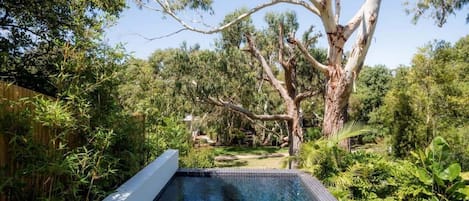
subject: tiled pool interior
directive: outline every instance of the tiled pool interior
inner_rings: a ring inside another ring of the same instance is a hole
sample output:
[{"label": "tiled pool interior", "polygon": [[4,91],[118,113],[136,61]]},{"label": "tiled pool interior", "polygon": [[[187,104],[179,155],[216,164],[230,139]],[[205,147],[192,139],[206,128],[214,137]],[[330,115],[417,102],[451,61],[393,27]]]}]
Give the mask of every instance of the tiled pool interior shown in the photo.
[{"label": "tiled pool interior", "polygon": [[319,200],[323,201],[336,200],[317,180],[306,174],[295,170],[255,170],[233,169],[179,169],[161,192],[156,196],[155,201],[314,201]]}]

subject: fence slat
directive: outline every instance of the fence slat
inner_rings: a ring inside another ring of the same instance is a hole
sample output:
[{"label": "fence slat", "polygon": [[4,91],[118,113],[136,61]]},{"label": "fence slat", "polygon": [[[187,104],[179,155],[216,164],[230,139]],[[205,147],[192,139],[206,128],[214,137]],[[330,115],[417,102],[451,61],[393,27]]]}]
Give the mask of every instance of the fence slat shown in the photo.
[{"label": "fence slat", "polygon": [[[19,99],[28,97],[31,98],[38,96],[50,99],[51,100],[56,100],[55,98],[38,93],[28,89],[0,81],[0,115],[3,115],[2,112],[8,113],[15,113],[24,111],[26,109],[32,110],[34,109],[32,104],[15,104],[14,106],[10,107],[9,101],[18,101]],[[32,138],[34,142],[39,143],[47,147],[47,156],[52,156],[52,154],[60,154],[61,150],[57,150],[59,144],[55,144],[50,140],[54,139],[57,131],[52,128],[42,125],[31,118],[28,125],[30,126],[31,130]],[[14,175],[16,171],[22,169],[21,164],[8,154],[11,153],[12,146],[9,143],[10,134],[3,133],[0,130],[0,169],[6,169],[6,176],[9,177]],[[31,175],[28,177],[21,177],[20,180],[27,183],[23,190],[34,189],[33,196],[35,196],[41,192],[46,192],[52,187],[54,177],[50,175],[41,174],[39,175]],[[133,117],[140,125],[142,127],[130,135],[130,140],[136,141],[139,146],[138,149],[142,150],[147,138],[145,134],[145,116],[140,114],[134,114]],[[72,149],[82,145],[80,136],[76,133],[68,133],[65,137],[68,147]],[[0,193],[0,201],[16,200],[16,199],[9,197],[1,192]],[[141,156],[146,160],[147,156]],[[57,139],[57,143],[61,141]],[[144,161],[142,160],[142,166]]]},{"label": "fence slat", "polygon": [[[24,111],[26,109],[32,110],[33,106],[30,104],[24,104],[18,105],[16,104],[12,107],[10,107],[9,101],[17,101],[23,98],[32,98],[38,96],[53,100],[55,98],[21,87],[0,81],[0,112],[13,113]],[[0,169],[7,167],[6,176],[12,176],[16,170],[23,168],[9,155],[9,141],[8,136],[0,131]],[[51,132],[51,128],[45,127],[31,119],[30,121],[32,136],[34,141],[49,147],[49,150],[55,150],[55,148],[51,146],[49,141],[52,137],[53,132]],[[42,187],[44,182],[46,178],[40,175],[36,175],[29,178],[22,178],[22,181],[26,182],[26,189]],[[0,201],[6,201],[12,198],[10,198],[0,192]]]}]

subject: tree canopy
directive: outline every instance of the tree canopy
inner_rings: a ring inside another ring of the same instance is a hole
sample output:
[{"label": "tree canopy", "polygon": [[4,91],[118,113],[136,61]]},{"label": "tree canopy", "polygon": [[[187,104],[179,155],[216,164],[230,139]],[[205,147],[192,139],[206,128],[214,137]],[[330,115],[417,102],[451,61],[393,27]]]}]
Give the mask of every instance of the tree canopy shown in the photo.
[{"label": "tree canopy", "polygon": [[[408,7],[406,11],[408,14],[412,14],[414,23],[418,21],[420,17],[427,15],[435,19],[435,23],[440,27],[441,27],[446,23],[449,16],[456,14],[456,11],[463,10],[469,1],[467,0],[417,0],[414,4],[409,2],[404,2]],[[466,22],[469,22],[469,13],[467,13]]]},{"label": "tree canopy", "polygon": [[57,72],[51,64],[61,59],[60,47],[66,43],[75,45],[78,47],[91,38],[95,39],[101,35],[110,18],[116,18],[125,6],[124,0],[114,1],[103,1],[99,0],[85,1],[67,1],[63,0],[45,1],[31,0],[19,1],[4,0],[0,6],[0,27],[2,30],[0,33],[0,59],[2,62],[0,68],[0,77],[4,80],[14,81],[18,84],[51,95],[58,91],[55,86],[48,82],[48,78]]}]

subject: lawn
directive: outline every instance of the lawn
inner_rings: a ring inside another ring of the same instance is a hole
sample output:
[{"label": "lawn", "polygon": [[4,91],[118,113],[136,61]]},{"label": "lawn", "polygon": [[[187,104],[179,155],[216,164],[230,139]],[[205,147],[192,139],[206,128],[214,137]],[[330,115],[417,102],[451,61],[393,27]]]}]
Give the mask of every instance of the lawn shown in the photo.
[{"label": "lawn", "polygon": [[215,147],[214,150],[215,155],[263,155],[277,153],[288,153],[288,148],[280,148],[271,146],[255,147],[251,147],[231,146],[223,146],[221,147]]},{"label": "lawn", "polygon": [[266,147],[258,147],[254,148],[250,147],[215,147],[214,150],[216,156],[216,167],[228,167],[251,168],[278,169],[283,169],[285,161],[288,154],[288,148]]}]

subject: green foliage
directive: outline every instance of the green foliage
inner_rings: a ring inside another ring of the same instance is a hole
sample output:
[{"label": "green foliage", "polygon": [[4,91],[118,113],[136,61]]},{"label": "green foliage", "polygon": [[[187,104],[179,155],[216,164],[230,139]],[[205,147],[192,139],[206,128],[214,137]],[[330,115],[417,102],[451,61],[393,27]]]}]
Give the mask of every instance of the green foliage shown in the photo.
[{"label": "green foliage", "polygon": [[2,61],[0,67],[0,76],[4,79],[15,82],[19,85],[53,96],[57,91],[56,87],[53,82],[49,81],[50,77],[57,72],[56,64],[64,59],[61,50],[62,43],[77,44],[84,40],[97,39],[103,32],[103,27],[111,20],[119,15],[125,5],[125,0],[99,0],[81,1],[51,0],[43,1],[27,0],[19,2],[12,0],[4,0],[0,9],[2,16],[0,22],[0,26],[3,31],[0,35],[0,60]]},{"label": "green foliage", "polygon": [[356,92],[352,94],[350,101],[350,118],[356,121],[363,122],[365,123],[369,121],[369,114],[379,107],[383,104],[383,98],[389,89],[391,80],[392,79],[391,72],[386,66],[378,65],[379,66],[369,67],[365,66],[362,70],[356,82]]},{"label": "green foliage", "polygon": [[[238,136],[241,130],[255,130],[259,133],[266,128],[274,133],[270,139],[279,139],[283,133],[287,133],[285,128],[274,122],[260,123],[224,108],[215,108],[208,105],[219,99],[240,105],[245,109],[255,114],[282,114],[286,112],[282,99],[265,78],[265,73],[257,61],[245,51],[243,34],[250,32],[255,35],[256,45],[266,58],[272,58],[268,62],[278,80],[285,80],[283,69],[276,68],[278,55],[278,33],[280,24],[284,26],[283,34],[285,38],[290,32],[294,33],[298,28],[297,16],[293,11],[284,13],[268,13],[265,18],[269,27],[262,30],[254,30],[249,18],[222,32],[221,37],[217,44],[218,49],[214,51],[197,49],[198,47],[188,47],[183,44],[179,50],[168,50],[156,52],[150,59],[157,71],[166,82],[170,83],[169,87],[174,89],[173,97],[177,100],[181,96],[184,102],[192,105],[182,108],[186,113],[205,118],[204,130],[213,130],[220,136],[213,136],[219,142],[224,144],[229,143]],[[324,79],[321,74],[312,68],[305,58],[298,57],[298,68],[294,74],[296,92],[300,93],[309,90],[313,91],[316,87],[315,83],[322,83]],[[321,61],[325,61],[327,55],[324,50],[315,50],[314,45],[319,35],[312,28],[305,33],[305,42],[313,55]],[[302,103],[307,118],[318,120],[318,111],[322,111],[322,105],[315,102],[323,103],[322,97],[318,96],[314,101]],[[226,16],[225,22],[234,18],[245,10],[241,10]],[[285,57],[290,57],[284,50]],[[294,55],[302,55],[295,51]],[[267,139],[260,141],[269,143]],[[168,55],[164,59],[161,55]]]},{"label": "green foliage", "polygon": [[163,119],[161,123],[155,128],[156,133],[149,133],[149,137],[150,143],[157,143],[151,147],[157,147],[154,157],[155,158],[166,149],[175,149],[179,150],[180,155],[184,156],[187,155],[190,150],[191,146],[190,135],[188,131],[186,130],[186,126],[179,120],[172,117]]},{"label": "green foliage", "polygon": [[[460,129],[466,127],[469,116],[469,108],[462,102],[467,102],[469,83],[465,75],[469,66],[463,52],[467,49],[468,35],[454,45],[441,41],[436,41],[422,48],[419,53],[414,56],[412,67],[397,69],[389,91],[385,96],[383,106],[370,114],[370,121],[392,136],[393,140],[392,144],[395,155],[399,157],[408,156],[409,151],[423,148],[427,146],[434,136],[441,135],[448,139],[456,139],[454,145],[467,146],[458,139],[465,135],[460,134]],[[455,150],[465,150],[465,148],[454,147]],[[466,162],[460,160],[461,164]],[[463,151],[455,151],[461,153]]]},{"label": "green foliage", "polygon": [[306,128],[306,130],[304,134],[304,141],[307,142],[308,142],[320,139],[322,136],[322,134],[321,129],[314,127],[312,128]]},{"label": "green foliage", "polygon": [[[213,11],[211,5],[213,0],[176,0],[178,1],[163,2],[168,5],[168,9],[179,11],[186,9],[197,10],[208,11],[213,14]],[[136,3],[141,6],[145,4],[142,0],[137,0]]]},{"label": "green foliage", "polygon": [[454,161],[458,161],[461,165],[461,166],[464,171],[468,171],[469,169],[469,126],[463,126],[465,127],[457,128],[448,128],[446,131],[442,132],[441,136],[444,136],[449,145],[452,149],[452,154],[448,156],[449,158],[448,160]]},{"label": "green foliage", "polygon": [[[34,79],[29,79],[31,75],[18,73],[18,80],[23,80],[26,85],[55,97],[55,99],[38,98],[16,103],[29,105],[25,113],[2,113],[2,134],[7,136],[11,159],[15,168],[14,172],[8,171],[13,167],[6,167],[1,174],[7,178],[1,184],[3,193],[15,199],[22,200],[101,200],[119,184],[126,180],[144,166],[148,158],[149,147],[145,143],[143,125],[123,109],[118,100],[118,91],[119,79],[125,58],[122,49],[110,47],[100,42],[99,30],[105,21],[97,17],[108,13],[93,10],[94,7],[86,7],[87,16],[92,20],[98,20],[96,26],[88,27],[74,27],[84,31],[83,35],[67,32],[66,40],[62,40],[59,36],[51,35],[50,46],[32,46],[25,53],[33,52],[42,53],[32,61],[21,60],[39,75],[40,79],[53,87],[46,86]],[[33,133],[37,123],[51,130],[50,139],[37,140]],[[66,9],[83,9],[74,7],[83,4],[94,6],[107,6],[108,2],[102,1],[96,2],[89,1],[85,2],[72,2],[66,3]],[[45,183],[26,186],[25,178],[38,179]],[[6,55],[19,59],[29,55]],[[31,21],[31,26],[42,26],[35,21]],[[121,2],[114,2],[111,6],[119,7]],[[27,48],[19,43],[17,48]],[[12,66],[22,70],[22,65]],[[78,12],[73,17],[80,17]],[[6,72],[14,74],[15,70]],[[50,15],[56,15],[51,10]],[[64,6],[57,4],[57,8]]]},{"label": "green foliage", "polygon": [[[243,20],[228,28],[222,31],[221,32],[221,39],[220,44],[223,49],[236,48],[240,48],[241,44],[246,42],[245,41],[244,34],[253,32],[254,30],[254,26],[251,19],[248,17]],[[220,24],[225,24],[235,19],[240,15],[247,12],[247,8],[241,8],[237,10],[236,10],[232,13],[226,15],[222,23]]]},{"label": "green foliage", "polygon": [[[469,1],[465,0],[417,0],[415,6],[407,9],[406,12],[413,15],[413,20],[415,24],[420,17],[424,15],[427,12],[432,12],[428,15],[435,19],[436,24],[441,27],[445,24],[448,18],[451,14],[455,14],[458,10],[462,10]],[[410,4],[407,0],[405,3],[406,7]],[[469,23],[469,14],[466,19]]]},{"label": "green foliage", "polygon": [[337,145],[345,139],[358,136],[370,131],[352,123],[344,126],[345,127],[328,139],[322,138],[318,140],[305,143],[305,145],[301,147],[299,159],[299,167],[307,171],[312,173],[321,180],[324,180],[341,171],[341,169],[343,166],[344,158],[347,154],[347,151],[340,149]]},{"label": "green foliage", "polygon": [[327,143],[326,139],[304,144],[301,150],[300,161],[301,168],[310,172],[324,183],[332,193],[340,200],[467,200],[466,190],[468,187],[461,178],[460,173],[461,169],[458,163],[450,163],[450,161],[445,161],[446,156],[450,155],[448,145],[442,138],[437,137],[427,149],[419,154],[415,154],[419,159],[415,162],[404,160],[395,160],[381,156],[375,153],[369,153],[361,151],[350,152],[346,152],[339,149],[336,142]]},{"label": "green foliage", "polygon": [[[13,167],[7,166],[6,169],[15,168],[15,173],[4,175],[6,179],[1,191],[15,199],[26,200],[36,199],[69,200],[89,200],[102,199],[118,184],[124,181],[141,168],[144,162],[144,158],[138,157],[138,153],[144,152],[138,144],[141,143],[131,136],[137,130],[131,123],[127,124],[125,120],[131,121],[130,116],[125,116],[114,110],[112,114],[108,114],[109,122],[113,119],[124,120],[117,125],[117,120],[110,124],[115,125],[107,128],[100,127],[80,126],[75,125],[80,116],[77,112],[69,108],[68,101],[57,101],[41,98],[35,98],[30,100],[24,99],[17,103],[33,105],[32,112],[10,113],[2,113],[2,132],[7,140],[11,159]],[[33,124],[40,124],[51,129],[51,135],[48,142],[44,142],[33,135]],[[50,178],[42,185],[25,186],[24,178],[42,178]],[[78,133],[82,135],[74,135]]]},{"label": "green foliage", "polygon": [[186,156],[181,157],[180,161],[180,165],[181,167],[190,168],[211,168],[215,167],[215,155],[212,149],[210,148],[200,148],[196,149],[192,149],[188,152]]},{"label": "green foliage", "polygon": [[34,120],[44,126],[52,127],[56,128],[61,127],[69,128],[73,127],[75,123],[72,114],[66,107],[64,103],[58,100],[56,101],[51,101],[47,99],[38,97],[33,101],[34,109]]},{"label": "green foliage", "polygon": [[432,193],[428,195],[428,199],[433,200],[465,200],[469,199],[469,195],[466,191],[469,187],[464,181],[461,176],[461,164],[448,162],[449,148],[448,143],[441,137],[436,137],[428,147],[424,151],[420,151],[416,153],[412,153],[417,160],[417,165],[412,172],[421,184],[425,186],[427,191]]}]

